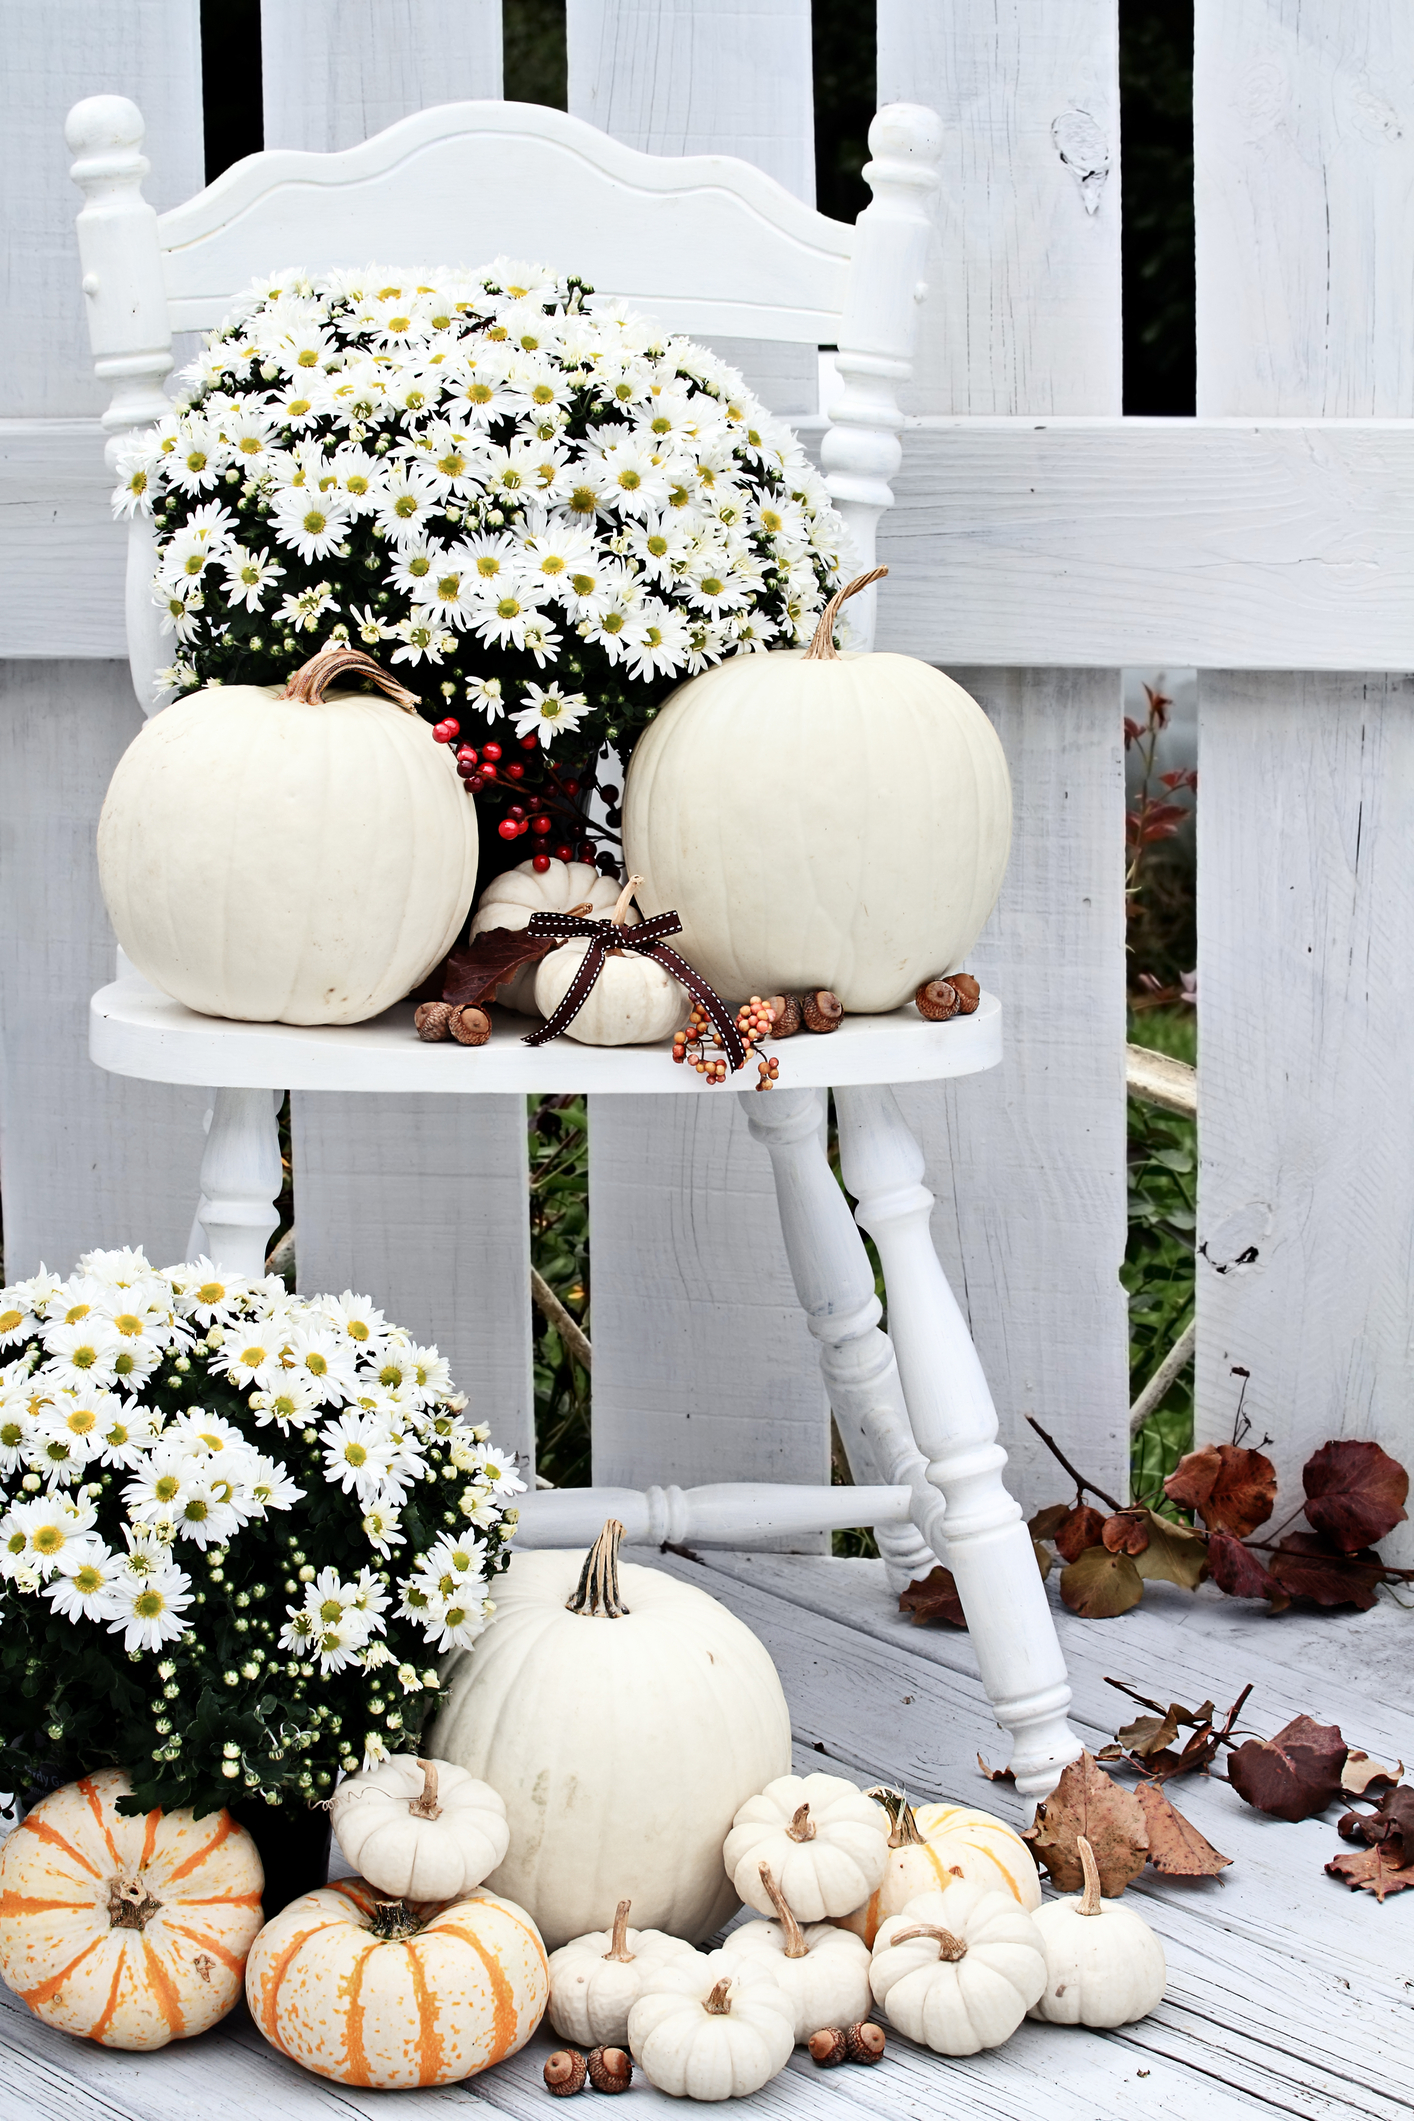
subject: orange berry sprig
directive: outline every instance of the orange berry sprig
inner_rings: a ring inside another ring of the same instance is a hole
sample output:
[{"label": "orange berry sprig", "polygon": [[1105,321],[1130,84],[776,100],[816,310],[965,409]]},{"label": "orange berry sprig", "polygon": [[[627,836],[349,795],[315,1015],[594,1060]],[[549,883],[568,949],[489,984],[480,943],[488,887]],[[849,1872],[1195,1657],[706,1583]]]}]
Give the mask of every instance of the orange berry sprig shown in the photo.
[{"label": "orange berry sprig", "polygon": [[[699,1004],[693,1002],[686,1027],[674,1034],[672,1056],[675,1063],[691,1065],[709,1087],[725,1082],[728,1070],[723,1037],[715,1028],[707,1011]],[[776,1016],[769,1002],[755,995],[737,1013],[736,1026],[744,1045],[743,1067],[759,1043],[770,1034]],[[778,1074],[778,1061],[758,1059],[758,1091],[771,1088]]]}]

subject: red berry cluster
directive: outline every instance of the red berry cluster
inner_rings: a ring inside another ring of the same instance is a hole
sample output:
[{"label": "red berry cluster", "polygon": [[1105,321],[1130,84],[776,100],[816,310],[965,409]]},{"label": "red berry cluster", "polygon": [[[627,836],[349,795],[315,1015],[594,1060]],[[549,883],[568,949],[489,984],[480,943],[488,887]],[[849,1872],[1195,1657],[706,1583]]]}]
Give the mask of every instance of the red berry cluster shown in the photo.
[{"label": "red berry cluster", "polygon": [[[725,1081],[728,1070],[723,1036],[713,1025],[708,1011],[699,1004],[693,1003],[686,1028],[674,1034],[672,1056],[674,1063],[691,1065],[711,1087]],[[770,1004],[756,995],[737,1012],[736,1027],[744,1043],[743,1067],[761,1041],[770,1036],[776,1015]],[[772,1087],[778,1075],[779,1061],[758,1058],[758,1091]]]},{"label": "red berry cluster", "polygon": [[[550,849],[543,844],[555,830],[555,822],[540,795],[529,792],[523,802],[511,802],[497,828],[500,837],[511,842],[530,832],[536,843],[532,866],[541,875],[549,871],[552,857],[567,863],[576,859],[593,865],[599,852],[593,840],[563,841]],[[459,743],[455,755],[457,772],[469,794],[475,797],[489,785],[498,784],[511,790],[525,778],[526,766],[520,761],[503,762],[503,747],[495,741],[486,741],[478,748],[469,743]],[[460,735],[460,723],[449,716],[435,724],[431,733],[438,744],[452,744]],[[558,785],[572,802],[580,793],[580,783],[571,779]],[[530,751],[538,748],[538,737],[532,733],[520,739],[521,748]]]}]

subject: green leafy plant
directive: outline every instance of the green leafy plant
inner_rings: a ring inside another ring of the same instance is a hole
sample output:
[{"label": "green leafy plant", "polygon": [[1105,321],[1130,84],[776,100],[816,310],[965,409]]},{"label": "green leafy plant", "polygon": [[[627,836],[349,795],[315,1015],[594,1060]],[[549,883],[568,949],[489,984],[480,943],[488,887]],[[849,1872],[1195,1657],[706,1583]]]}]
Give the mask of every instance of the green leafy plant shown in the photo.
[{"label": "green leafy plant", "polygon": [[[584,1097],[529,1099],[531,1262],[563,1309],[587,1332],[589,1319],[588,1117]],[[591,1377],[556,1324],[537,1307],[534,1336],[534,1378],[538,1472],[556,1486],[589,1485],[591,1446]]]}]

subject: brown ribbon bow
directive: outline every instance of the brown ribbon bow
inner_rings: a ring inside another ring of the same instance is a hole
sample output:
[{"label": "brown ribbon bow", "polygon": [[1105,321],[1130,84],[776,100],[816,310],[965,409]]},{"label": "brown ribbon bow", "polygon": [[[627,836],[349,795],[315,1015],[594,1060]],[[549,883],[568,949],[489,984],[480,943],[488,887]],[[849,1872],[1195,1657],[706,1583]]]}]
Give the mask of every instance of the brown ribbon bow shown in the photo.
[{"label": "brown ribbon bow", "polygon": [[598,921],[577,914],[546,912],[533,913],[526,931],[529,936],[554,937],[558,940],[588,939],[589,947],[572,984],[559,1006],[543,1025],[523,1039],[528,1046],[540,1046],[568,1027],[596,984],[609,951],[616,949],[651,958],[680,982],[708,1014],[720,1035],[733,1071],[743,1068],[746,1059],[745,1048],[730,1008],[700,974],[662,938],[681,931],[682,924],[674,911],[646,918],[633,928],[620,927],[613,918]]}]

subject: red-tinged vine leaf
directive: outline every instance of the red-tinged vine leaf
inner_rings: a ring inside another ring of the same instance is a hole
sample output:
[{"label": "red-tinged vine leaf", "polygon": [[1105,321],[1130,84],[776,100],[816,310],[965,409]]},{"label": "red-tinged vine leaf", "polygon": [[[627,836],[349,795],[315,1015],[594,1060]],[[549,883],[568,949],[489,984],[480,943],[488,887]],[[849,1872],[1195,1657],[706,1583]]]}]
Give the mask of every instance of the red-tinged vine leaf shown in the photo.
[{"label": "red-tinged vine leaf", "polygon": [[913,1625],[944,1624],[966,1630],[967,1622],[952,1572],[941,1566],[936,1566],[927,1576],[910,1584],[899,1597],[899,1611],[910,1613]]},{"label": "red-tinged vine leaf", "polygon": [[985,1779],[995,1783],[1015,1783],[1015,1771],[1009,1766],[991,1768],[979,1752],[977,1756],[978,1767]]},{"label": "red-tinged vine leaf", "polygon": [[1414,1787],[1401,1785],[1385,1791],[1375,1809],[1370,1812],[1348,1811],[1336,1824],[1343,1839],[1385,1845],[1395,1863],[1414,1863]]},{"label": "red-tinged vine leaf", "polygon": [[449,1004],[465,1006],[493,999],[497,987],[512,978],[523,965],[540,960],[558,945],[551,937],[531,937],[523,930],[495,928],[483,931],[468,943],[455,947],[446,961],[442,999]]},{"label": "red-tinged vine leaf", "polygon": [[1348,1749],[1337,1726],[1321,1726],[1303,1714],[1294,1719],[1270,1740],[1250,1740],[1232,1750],[1227,1760],[1228,1778],[1241,1797],[1255,1809],[1292,1823],[1321,1813],[1340,1791],[1340,1776]]},{"label": "red-tinged vine leaf", "polygon": [[1311,1534],[1293,1533],[1282,1538],[1278,1551],[1268,1557],[1268,1570],[1288,1597],[1302,1597],[1324,1607],[1351,1605],[1363,1611],[1375,1606],[1377,1587],[1386,1580],[1387,1572],[1378,1555],[1369,1549],[1351,1555],[1333,1550],[1324,1540]]},{"label": "red-tinged vine leaf", "polygon": [[1216,1876],[1233,1861],[1221,1854],[1177,1809],[1158,1785],[1146,1782],[1135,1793],[1143,1810],[1149,1837],[1149,1862],[1163,1877],[1194,1878]]},{"label": "red-tinged vine leaf", "polygon": [[1116,1897],[1143,1868],[1148,1856],[1149,1838],[1144,1812],[1135,1795],[1114,1782],[1088,1751],[1067,1766],[1032,1826],[1023,1830],[1024,1837],[1060,1892],[1076,1891],[1083,1885],[1083,1870],[1077,1844],[1080,1835],[1088,1839],[1094,1852],[1104,1896]]},{"label": "red-tinged vine leaf", "polygon": [[1372,1892],[1379,1903],[1392,1894],[1414,1887],[1414,1863],[1402,1866],[1393,1862],[1390,1844],[1378,1844],[1359,1851],[1342,1851],[1325,1865],[1326,1872],[1352,1888]]},{"label": "red-tinged vine leaf", "polygon": [[1263,1453],[1232,1444],[1207,1445],[1184,1456],[1164,1484],[1166,1496],[1181,1507],[1196,1512],[1210,1531],[1226,1532],[1243,1539],[1271,1517],[1278,1485],[1274,1465]]},{"label": "red-tinged vine leaf", "polygon": [[1101,1538],[1106,1549],[1112,1553],[1123,1552],[1133,1557],[1143,1553],[1149,1543],[1148,1511],[1131,1508],[1111,1515],[1103,1524]]},{"label": "red-tinged vine leaf", "polygon": [[1207,1562],[1210,1576],[1219,1589],[1227,1595],[1240,1598],[1278,1598],[1283,1596],[1280,1587],[1257,1555],[1240,1540],[1227,1533],[1211,1533],[1207,1542]]},{"label": "red-tinged vine leaf", "polygon": [[1344,1552],[1352,1553],[1375,1544],[1407,1518],[1408,1472],[1376,1443],[1352,1439],[1326,1442],[1307,1460],[1302,1477],[1307,1499],[1305,1515],[1315,1531]]},{"label": "red-tinged vine leaf", "polygon": [[1134,1561],[1126,1554],[1111,1554],[1100,1544],[1087,1549],[1063,1570],[1060,1581],[1060,1594],[1065,1605],[1081,1617],[1090,1618],[1115,1617],[1131,1609],[1142,1599],[1143,1583]]},{"label": "red-tinged vine leaf", "polygon": [[1034,1514],[1028,1525],[1033,1541],[1044,1542],[1053,1540],[1060,1528],[1072,1514],[1072,1505],[1063,1503],[1044,1507]]},{"label": "red-tinged vine leaf", "polygon": [[1353,1749],[1348,1753],[1341,1775],[1342,1792],[1353,1797],[1361,1797],[1376,1789],[1392,1787],[1400,1782],[1404,1772],[1404,1764],[1401,1760],[1394,1769],[1387,1768],[1374,1761],[1363,1750]]},{"label": "red-tinged vine leaf", "polygon": [[1141,1579],[1170,1581],[1187,1590],[1195,1590],[1207,1571],[1208,1541],[1203,1534],[1146,1510],[1147,1540],[1142,1550],[1133,1553],[1135,1567]]},{"label": "red-tinged vine leaf", "polygon": [[1075,1563],[1083,1552],[1100,1543],[1105,1519],[1101,1512],[1086,1504],[1077,1504],[1068,1514],[1052,1537],[1058,1553],[1066,1563]]}]

